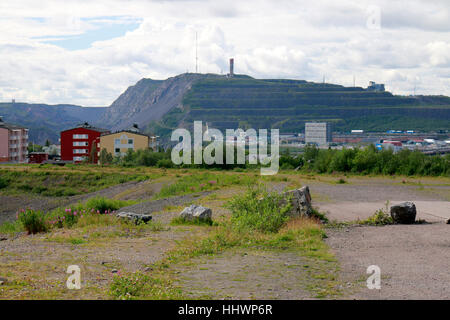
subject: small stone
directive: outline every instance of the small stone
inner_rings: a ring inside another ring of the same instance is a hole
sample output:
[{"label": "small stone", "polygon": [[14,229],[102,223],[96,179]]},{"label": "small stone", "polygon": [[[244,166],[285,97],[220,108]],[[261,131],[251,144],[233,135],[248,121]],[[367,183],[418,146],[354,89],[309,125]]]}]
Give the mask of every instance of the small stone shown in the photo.
[{"label": "small stone", "polygon": [[448,219],[446,223],[449,224],[450,224],[450,219]]},{"label": "small stone", "polygon": [[5,237],[0,237],[0,241],[5,241],[9,239]]},{"label": "small stone", "polygon": [[112,269],[111,273],[118,273],[118,270],[116,269]]},{"label": "small stone", "polygon": [[146,267],[145,269],[144,267],[144,272],[148,272],[153,270],[154,269],[150,267]]},{"label": "small stone", "polygon": [[0,276],[0,285],[2,285],[6,284],[8,280],[5,278],[1,278]]}]

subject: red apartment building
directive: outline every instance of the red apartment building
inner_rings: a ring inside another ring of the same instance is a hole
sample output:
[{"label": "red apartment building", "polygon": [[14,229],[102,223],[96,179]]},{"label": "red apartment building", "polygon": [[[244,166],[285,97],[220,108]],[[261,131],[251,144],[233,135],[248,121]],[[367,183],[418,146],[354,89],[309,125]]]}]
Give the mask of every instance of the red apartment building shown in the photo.
[{"label": "red apartment building", "polygon": [[[104,133],[109,133],[109,130],[93,127],[86,122],[74,128],[66,130],[61,132],[61,161],[72,161],[76,163],[79,163],[89,158],[93,145],[98,143],[100,135]],[[98,151],[95,154],[95,164],[98,160]],[[98,145],[97,146],[97,151],[99,150]]]}]

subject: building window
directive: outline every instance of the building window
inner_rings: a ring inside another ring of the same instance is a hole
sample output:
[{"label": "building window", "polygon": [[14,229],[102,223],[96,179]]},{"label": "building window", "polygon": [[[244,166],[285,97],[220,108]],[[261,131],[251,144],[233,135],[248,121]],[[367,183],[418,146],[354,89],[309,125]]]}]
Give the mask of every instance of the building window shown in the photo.
[{"label": "building window", "polygon": [[129,139],[128,142],[128,144],[133,144],[133,139]]},{"label": "building window", "polygon": [[86,134],[74,134],[73,137],[73,139],[88,139],[88,135]]},{"label": "building window", "polygon": [[73,161],[84,161],[85,159],[85,157],[73,157]]},{"label": "building window", "polygon": [[115,148],[115,152],[118,153],[120,153],[120,148]]},{"label": "building window", "polygon": [[73,146],[88,146],[88,142],[82,141],[74,141],[73,144]]},{"label": "building window", "polygon": [[87,152],[87,150],[85,149],[75,149],[74,148],[73,153],[78,154],[86,154]]},{"label": "building window", "polygon": [[120,144],[120,139],[115,139],[115,144]]}]

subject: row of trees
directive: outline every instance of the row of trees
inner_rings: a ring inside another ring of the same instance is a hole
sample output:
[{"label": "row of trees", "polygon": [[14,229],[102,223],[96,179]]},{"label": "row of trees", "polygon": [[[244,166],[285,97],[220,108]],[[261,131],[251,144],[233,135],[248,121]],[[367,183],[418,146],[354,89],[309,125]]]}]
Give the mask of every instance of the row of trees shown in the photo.
[{"label": "row of trees", "polygon": [[114,156],[110,153],[105,150],[107,149],[102,149],[99,156],[99,161],[101,165],[106,165],[111,164],[124,166],[128,167],[139,166],[149,166],[164,167],[169,168],[174,166],[170,158],[171,156],[171,150],[155,152],[151,149],[132,151],[134,150],[128,150],[124,156]]},{"label": "row of trees", "polygon": [[428,156],[417,150],[413,151],[405,149],[397,153],[393,153],[393,151],[388,149],[378,150],[372,144],[369,147],[362,148],[335,150],[329,149],[319,149],[313,146],[306,147],[303,155],[295,158],[285,155],[280,158],[280,164],[281,168],[291,168],[295,166],[301,166],[303,171],[310,171],[320,173],[345,172],[363,174],[385,174],[390,175],[397,174],[401,175],[450,176],[450,155],[442,156]]},{"label": "row of trees", "polygon": [[[330,149],[319,149],[314,146],[307,146],[301,155],[293,156],[288,153],[280,154],[279,164],[281,169],[292,169],[297,168],[304,172],[328,173],[339,172],[343,173],[401,175],[450,176],[450,154],[445,156],[428,156],[418,151],[403,150],[397,153],[390,150],[377,150],[374,145],[363,148],[345,149],[340,150]],[[171,149],[164,151],[155,152],[149,149],[136,151],[130,150],[122,157],[114,157],[104,149],[100,153],[99,160],[101,165],[112,164],[130,167],[135,166],[150,166],[170,168],[175,166],[171,160]],[[258,165],[240,164],[219,164],[209,165],[205,164],[193,165],[182,165],[182,167],[211,168],[231,169],[236,168],[254,168]],[[225,149],[224,151],[224,163],[225,161]]]}]

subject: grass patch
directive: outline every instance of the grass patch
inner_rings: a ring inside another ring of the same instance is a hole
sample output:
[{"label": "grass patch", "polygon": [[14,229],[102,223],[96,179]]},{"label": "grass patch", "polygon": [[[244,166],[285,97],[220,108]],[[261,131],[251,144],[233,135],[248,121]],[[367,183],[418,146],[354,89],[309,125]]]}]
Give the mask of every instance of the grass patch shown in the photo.
[{"label": "grass patch", "polygon": [[192,219],[186,219],[182,217],[176,217],[172,219],[171,224],[172,225],[190,225],[205,226],[209,226],[218,225],[211,219],[201,219],[197,217],[193,217]]},{"label": "grass patch", "polygon": [[7,221],[0,225],[0,233],[7,234],[14,234],[16,233],[25,231],[24,227],[23,226],[20,222],[21,221],[15,220],[17,221],[11,222]]},{"label": "grass patch", "polygon": [[276,193],[277,192],[270,193],[260,187],[249,187],[246,192],[231,199],[226,206],[230,209],[232,214],[231,218],[231,222],[233,226],[242,231],[246,229],[264,232],[277,232],[288,219],[287,214],[291,208],[291,201],[285,201],[283,196]]},{"label": "grass patch", "polygon": [[94,192],[115,185],[131,181],[143,181],[151,178],[153,176],[142,173],[104,172],[99,172],[92,168],[84,168],[80,166],[81,170],[74,172],[76,168],[69,167],[62,169],[42,167],[24,166],[26,167],[13,167],[6,169],[0,169],[0,189],[2,193],[15,195],[24,193],[44,196],[63,197]]},{"label": "grass patch", "polygon": [[131,274],[113,276],[114,277],[110,286],[109,294],[112,298],[121,300],[149,299],[154,300],[162,300],[183,299],[181,290],[174,287],[172,283],[169,279],[161,277],[153,277],[141,272],[129,273]]},{"label": "grass patch", "polygon": [[203,173],[181,176],[175,183],[164,186],[156,196],[157,199],[165,198],[187,194],[220,189],[227,186],[238,185],[245,185],[253,183],[256,181],[256,177],[249,175],[241,175],[222,173],[212,173],[206,172]]}]

